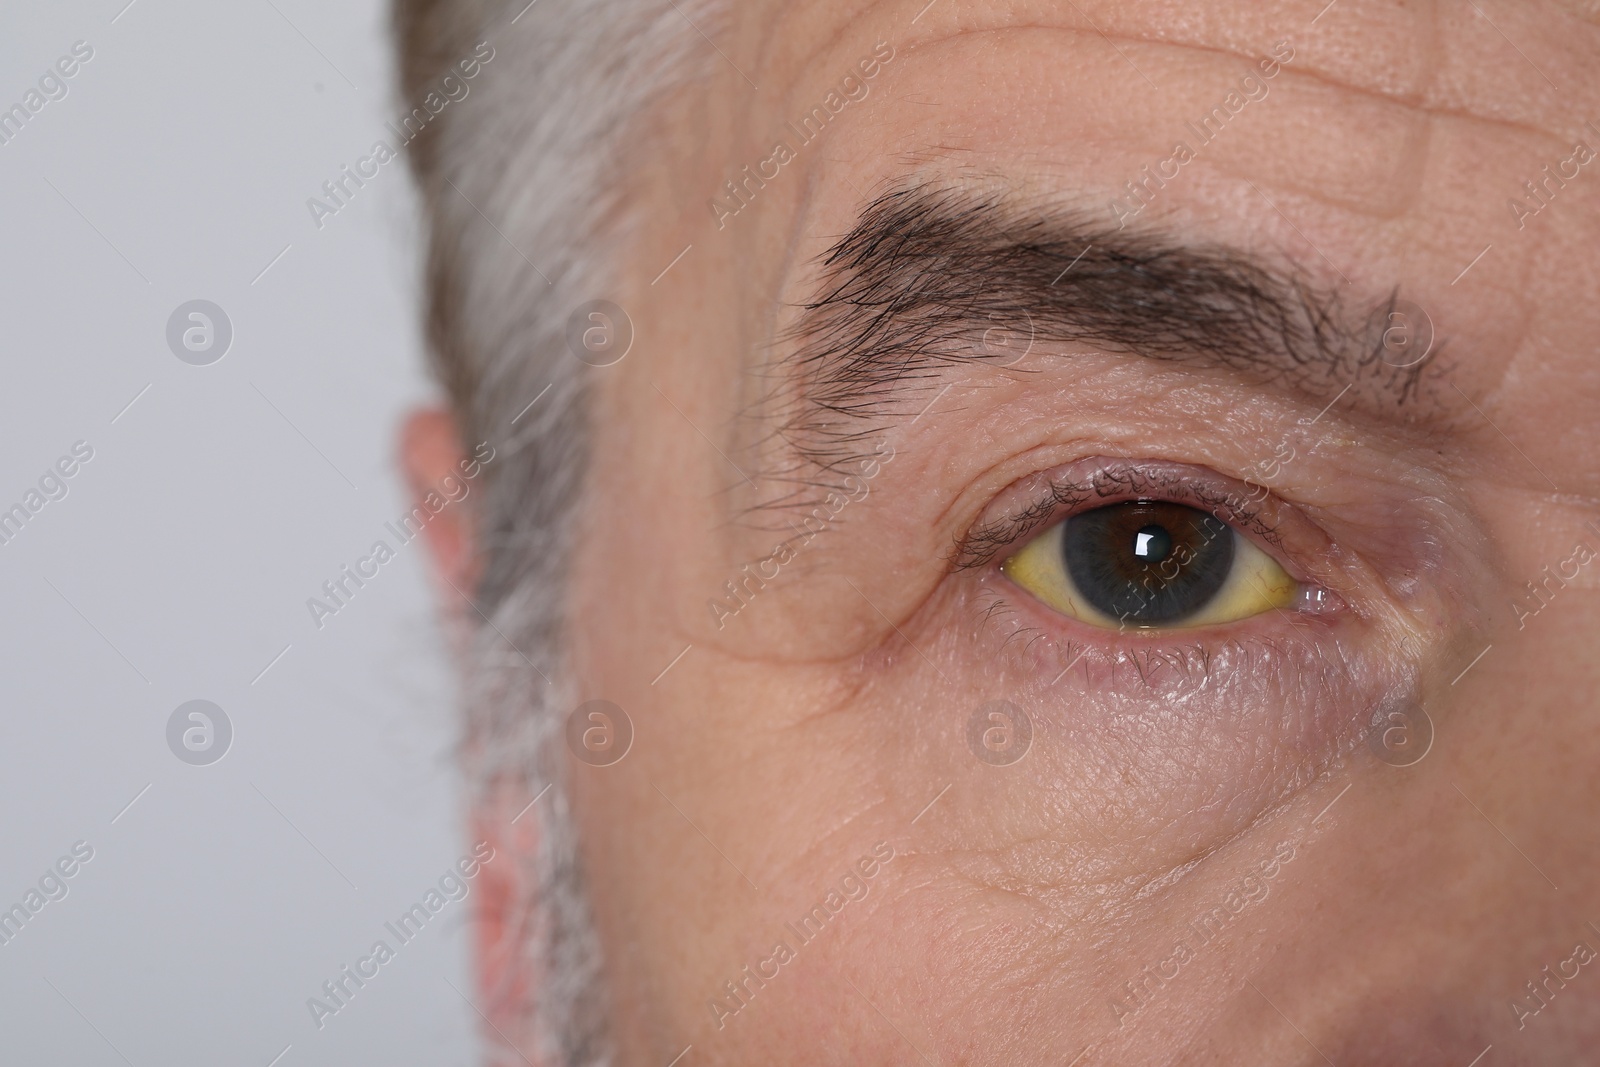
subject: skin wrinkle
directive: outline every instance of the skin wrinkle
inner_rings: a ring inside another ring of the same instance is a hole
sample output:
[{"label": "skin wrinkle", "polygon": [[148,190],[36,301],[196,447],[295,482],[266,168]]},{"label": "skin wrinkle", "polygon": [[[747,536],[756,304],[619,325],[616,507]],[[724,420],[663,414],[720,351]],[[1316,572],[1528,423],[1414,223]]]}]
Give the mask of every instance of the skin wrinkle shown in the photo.
[{"label": "skin wrinkle", "polygon": [[[991,863],[999,863],[1002,870],[988,874],[985,881],[970,880],[971,887],[979,892],[998,891],[1018,895],[1037,905],[1046,905],[1040,916],[1054,919],[1055,937],[1070,940],[1078,923],[1048,908],[1050,902],[1059,898],[1062,891],[1079,898],[1094,889],[1094,904],[1104,913],[1103,922],[1133,922],[1132,909],[1152,897],[1170,896],[1184,879],[1210,857],[1225,853],[1235,843],[1292,804],[1299,792],[1293,789],[1283,803],[1259,812],[1249,824],[1224,837],[1199,848],[1159,872],[1124,871],[1120,875],[1109,869],[1104,859],[1086,855],[1087,868],[1077,864],[1049,875],[1035,874],[1027,881],[1014,863],[1003,860],[991,850],[980,853],[968,850],[924,849],[916,854],[922,858],[937,856],[952,860],[959,854],[974,858],[989,857]],[[1063,845],[1058,835],[1024,837],[1009,841],[1004,853],[1009,856],[1032,846],[1053,846],[1058,853]],[[1307,845],[1316,837],[1310,832],[1301,840]],[[1120,940],[1120,934],[1109,934],[1107,940]]]},{"label": "skin wrinkle", "polygon": [[[1398,198],[1390,217],[1397,217],[1415,207],[1418,201],[1433,139],[1434,115],[1425,111],[1416,125],[1415,137],[1403,153],[1407,165],[1400,167],[1398,172],[1412,175],[1415,179]],[[1441,54],[1439,46],[1438,13],[1438,0],[1425,0],[1428,33],[1421,35],[1423,44],[1420,50],[1424,57],[1422,77],[1424,86],[1419,96],[1425,96],[1437,83]]]},{"label": "skin wrinkle", "polygon": [[[1438,6],[1435,2],[1427,2],[1433,32],[1423,35],[1430,46],[1421,51],[1432,61],[1423,68],[1426,76],[1412,93],[1391,93],[1377,87],[1360,85],[1311,68],[1297,67],[1288,73],[1295,77],[1309,77],[1341,90],[1380,98],[1387,101],[1422,110],[1427,114],[1502,124],[1517,128],[1539,132],[1552,132],[1530,120],[1524,121],[1506,119],[1443,105],[1427,103],[1431,90],[1436,93],[1441,87],[1440,76],[1443,72],[1439,42]],[[1102,22],[1100,28],[1108,38],[1136,45],[1166,44],[1202,52],[1213,52],[1228,56],[1250,58],[1230,49],[1189,41],[1182,41],[1144,34],[1122,33]],[[1541,93],[1549,87],[1538,75],[1528,72],[1531,82],[1536,84]],[[1502,94],[1496,99],[1522,102],[1522,98],[1513,94]],[[1508,62],[1522,63],[1522,59],[1508,49]],[[1105,5],[1105,10],[1115,13],[1120,5],[1113,3]],[[1484,26],[1483,32],[1494,34]]]},{"label": "skin wrinkle", "polygon": [[[1086,34],[1094,34],[1092,29],[1065,30],[1061,27],[1038,24],[1009,25],[1003,30],[984,29],[965,31],[933,38],[937,46],[944,45],[966,38],[990,33],[1011,34],[1019,30],[1042,30],[1048,32],[1064,32]],[[1186,48],[1197,52],[1224,55],[1249,61],[1253,57],[1223,49],[1197,45],[1180,44],[1176,46]],[[1358,87],[1333,80],[1321,79],[1312,74],[1310,77],[1334,88],[1360,92],[1368,92]],[[1425,145],[1429,138],[1424,134],[1419,134],[1407,141],[1418,141]],[[1285,68],[1280,74],[1302,75],[1307,72]],[[1384,94],[1377,94],[1386,102],[1394,103],[1403,101],[1396,101]],[[1391,215],[1398,211],[1399,207],[1391,207],[1389,211]],[[908,50],[920,42],[914,41],[908,44]],[[1144,41],[1144,43],[1173,43]],[[1416,174],[1420,183],[1420,170]],[[1314,191],[1308,191],[1308,195],[1315,195]],[[1127,40],[1143,40],[1135,37]]]},{"label": "skin wrinkle", "polygon": [[[1429,84],[1410,94],[1398,94],[1344,80],[1306,65],[1301,57],[1280,72],[1279,77],[1312,82],[1336,90],[1417,112],[1421,118],[1455,120],[1471,124],[1510,129],[1550,139],[1552,144],[1563,144],[1567,136],[1533,119],[1517,120],[1472,111],[1463,106],[1429,101],[1430,92],[1437,91],[1440,68],[1437,61],[1440,51],[1436,38],[1427,53],[1435,60],[1427,67]],[[925,37],[907,39],[907,49],[925,49],[989,35],[1008,35],[1023,31],[1070,34],[1097,40],[1102,36],[1090,26],[1067,27],[1048,23],[1008,22],[1002,27],[981,27],[949,33],[930,32]],[[1168,47],[1192,53],[1214,55],[1249,63],[1256,58],[1255,54],[1197,42],[1124,34],[1108,31],[1104,35],[1113,40],[1139,45]],[[813,60],[804,65],[806,70],[831,69]],[[1295,42],[1298,50],[1302,38],[1296,37]],[[928,145],[934,151],[942,146]],[[818,56],[828,49],[818,49]]]},{"label": "skin wrinkle", "polygon": [[1386,211],[1376,214],[1386,220],[1397,219],[1414,209],[1420,196],[1431,144],[1434,124],[1423,116],[1412,124],[1404,146],[1400,151],[1395,173],[1410,180],[1396,180],[1388,183],[1395,190],[1392,203]]}]

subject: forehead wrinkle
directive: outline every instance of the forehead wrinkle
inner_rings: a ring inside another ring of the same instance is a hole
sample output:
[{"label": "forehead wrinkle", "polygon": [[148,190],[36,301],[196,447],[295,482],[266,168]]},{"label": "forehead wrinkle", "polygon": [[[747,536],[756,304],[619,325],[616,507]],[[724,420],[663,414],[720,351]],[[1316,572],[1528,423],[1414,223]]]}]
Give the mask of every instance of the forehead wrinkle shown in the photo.
[{"label": "forehead wrinkle", "polygon": [[[1284,67],[1279,76],[1293,82],[1302,80],[1417,113],[1425,119],[1453,119],[1487,127],[1561,139],[1566,135],[1536,118],[1512,119],[1476,111],[1467,106],[1438,98],[1442,65],[1441,33],[1435,31],[1428,50],[1432,60],[1412,91],[1396,92],[1377,84],[1363,84],[1315,67],[1315,52],[1309,46],[1293,67]],[[898,50],[904,45],[907,60],[956,42],[1029,30],[1071,34],[1090,40],[1103,38],[1113,42],[1166,48],[1246,63],[1255,60],[1255,54],[1200,40],[1178,40],[1157,35],[1158,26],[1147,33],[1107,27],[1100,29],[1087,22],[1046,20],[1035,17],[1025,20],[944,30],[924,24],[909,37],[892,39]],[[800,57],[797,74],[785,89],[790,96],[799,89],[805,73],[816,70],[818,57],[843,49],[847,31],[853,23],[879,9],[897,6],[890,0],[870,0],[851,12],[851,17]],[[1291,38],[1298,47],[1305,40]],[[1551,118],[1566,116],[1566,109]],[[1005,12],[994,12],[995,17],[1003,17]],[[768,36],[769,43],[777,38],[774,34]]]},{"label": "forehead wrinkle", "polygon": [[[825,35],[811,48],[795,57],[793,63],[799,74],[816,70],[819,65],[818,60],[825,55],[844,51],[848,32],[860,21],[878,10],[897,6],[897,0],[863,0],[842,11],[832,32]],[[788,31],[793,22],[792,17],[808,12],[809,4],[781,4],[777,5],[778,17],[771,19],[757,58],[763,58],[790,39]],[[798,77],[790,79],[786,89],[786,100],[799,88]],[[755,12],[765,10],[753,3],[748,10]],[[898,49],[901,41],[889,39]]]}]

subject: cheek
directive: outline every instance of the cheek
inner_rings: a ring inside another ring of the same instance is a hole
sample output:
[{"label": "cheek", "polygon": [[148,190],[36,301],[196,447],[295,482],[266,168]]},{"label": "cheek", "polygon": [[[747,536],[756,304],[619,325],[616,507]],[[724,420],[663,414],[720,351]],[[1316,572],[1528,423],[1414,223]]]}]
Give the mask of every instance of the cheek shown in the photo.
[{"label": "cheek", "polygon": [[851,958],[840,965],[867,971],[874,989],[915,990],[920,1003],[915,1016],[928,1032],[923,1047],[960,1048],[982,1034],[986,1063],[1066,1063],[1061,1051],[1104,1029],[1105,993],[1094,954],[1079,937],[1089,931],[1080,917],[1056,906],[1069,895],[1035,885],[1023,891],[1023,883],[971,877],[953,868],[946,858],[924,845],[931,855],[909,855],[851,949]]},{"label": "cheek", "polygon": [[[915,1029],[906,1032],[926,1048],[955,1049],[971,1044],[981,1034],[985,1063],[1068,1063],[1087,1045],[1099,1046],[1103,1063],[1171,1063],[1172,1033],[1160,1019],[1217,1009],[1215,1002],[1237,996],[1238,945],[1227,943],[1200,945],[1187,924],[1222,899],[1222,872],[1154,894],[1131,909],[1111,907],[1103,897],[1104,879],[1060,883],[1024,862],[1011,869],[977,863],[944,846],[937,828],[920,822],[911,850],[878,891],[883,896],[849,944],[825,963],[853,976],[862,989],[916,991]],[[1164,963],[1171,980],[1145,986],[1149,1004],[1123,1028],[1112,1005],[1135,1005],[1127,985],[1141,982]],[[1291,928],[1264,902],[1246,913],[1254,935],[1286,937]],[[1123,1055],[1116,1043],[1133,1037],[1155,1043],[1137,1055]],[[1175,944],[1186,938],[1193,944],[1187,960],[1176,955]],[[881,1062],[914,1063],[918,1060],[893,1057]]]}]

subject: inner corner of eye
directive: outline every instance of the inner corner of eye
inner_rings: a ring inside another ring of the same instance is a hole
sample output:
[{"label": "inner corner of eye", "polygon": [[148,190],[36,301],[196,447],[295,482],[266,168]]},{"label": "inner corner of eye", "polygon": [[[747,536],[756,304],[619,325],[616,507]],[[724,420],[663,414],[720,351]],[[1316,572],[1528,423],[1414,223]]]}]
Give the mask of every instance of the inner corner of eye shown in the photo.
[{"label": "inner corner of eye", "polygon": [[1302,587],[1276,560],[1237,530],[1207,512],[1167,501],[1133,500],[1082,511],[1050,527],[1003,562],[1001,573],[1050,608],[1089,624],[1109,628],[1189,627],[1229,623],[1295,604]]}]

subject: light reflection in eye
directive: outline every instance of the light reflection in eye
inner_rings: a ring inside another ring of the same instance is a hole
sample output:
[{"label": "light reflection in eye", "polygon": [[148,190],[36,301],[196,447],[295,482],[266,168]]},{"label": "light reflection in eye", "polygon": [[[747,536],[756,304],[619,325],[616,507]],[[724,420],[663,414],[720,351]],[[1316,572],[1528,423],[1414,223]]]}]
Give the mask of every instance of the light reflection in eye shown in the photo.
[{"label": "light reflection in eye", "polygon": [[1301,588],[1274,559],[1235,529],[1203,511],[1167,501],[1137,500],[1092,509],[1065,519],[1031,541],[1002,565],[1002,573],[1048,606],[1091,625],[1109,628],[1195,627],[1236,621],[1293,604]]}]

